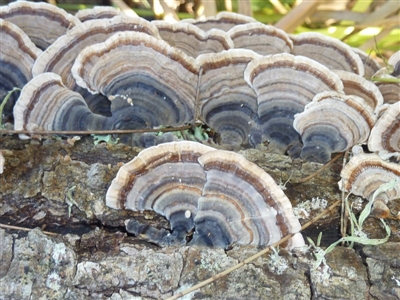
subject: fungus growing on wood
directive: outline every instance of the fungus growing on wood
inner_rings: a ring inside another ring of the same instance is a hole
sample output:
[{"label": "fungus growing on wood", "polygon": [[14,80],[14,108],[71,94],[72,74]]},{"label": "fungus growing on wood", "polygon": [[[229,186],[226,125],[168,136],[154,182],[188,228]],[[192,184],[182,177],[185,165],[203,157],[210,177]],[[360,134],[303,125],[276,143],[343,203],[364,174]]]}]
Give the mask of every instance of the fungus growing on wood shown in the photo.
[{"label": "fungus growing on wood", "polygon": [[194,116],[194,107],[198,77],[198,67],[194,59],[186,55],[182,52],[170,46],[164,41],[155,38],[143,33],[133,32],[122,32],[112,36],[104,42],[87,47],[79,54],[73,66],[72,71],[78,85],[86,88],[93,93],[101,93],[106,96],[112,101],[111,108],[112,115],[115,120],[114,128],[124,129],[141,128],[151,128],[155,126],[175,126],[191,122]]},{"label": "fungus growing on wood", "polygon": [[76,84],[71,72],[72,65],[80,52],[86,47],[98,43],[103,42],[116,33],[124,31],[136,31],[145,33],[157,37],[159,37],[157,28],[149,22],[141,18],[135,18],[124,16],[118,16],[111,19],[101,20],[93,20],[82,23],[72,29],[66,34],[62,36],[47,49],[43,53],[36,61],[32,71],[34,76],[47,72],[52,72],[60,75],[65,85],[71,89],[75,89]]},{"label": "fungus growing on wood", "polygon": [[382,190],[375,199],[374,206],[385,211],[389,215],[389,209],[387,209],[386,205],[389,201],[400,198],[400,183],[398,180],[400,176],[400,165],[382,160],[377,154],[366,154],[362,153],[352,157],[350,161],[345,165],[341,172],[341,179],[339,182],[339,188],[343,191],[351,193],[362,197],[370,201],[372,200],[374,194],[382,184],[395,183],[394,187],[387,190]]},{"label": "fungus growing on wood", "polygon": [[206,32],[194,25],[186,22],[171,23],[164,21],[153,21],[152,23],[157,27],[161,38],[167,42],[170,45],[184,52],[188,55],[195,58],[201,54],[221,52],[221,51],[230,49],[234,47],[233,43],[229,36],[226,32],[216,29],[212,29]]},{"label": "fungus growing on wood", "polygon": [[[290,202],[272,178],[260,168],[240,155],[233,152],[218,150],[193,142],[172,142],[145,149],[134,159],[121,167],[107,192],[106,203],[109,207],[120,209],[128,209],[136,211],[153,210],[170,220],[172,232],[162,231],[158,243],[163,245],[185,244],[188,232],[195,231],[190,245],[202,245],[226,248],[234,243],[241,244],[270,245],[289,233],[298,233],[285,245],[289,248],[304,246],[304,240],[299,232],[300,224],[293,214]],[[137,221],[126,221],[127,228],[136,234],[141,233]]]},{"label": "fungus growing on wood", "polygon": [[370,151],[377,152],[384,157],[393,154],[400,155],[400,102],[396,102],[396,103],[389,105],[382,115],[377,121],[374,127],[371,132],[368,142],[368,148]]},{"label": "fungus growing on wood", "polygon": [[[37,57],[42,51],[36,47],[26,34],[17,26],[10,22],[0,19],[0,39],[1,43],[0,52],[0,103],[1,103],[9,91],[16,87],[21,88],[32,78],[32,67]],[[13,93],[10,97],[4,108],[0,113],[4,114],[6,122],[12,116],[12,109],[18,97],[18,93]]]},{"label": "fungus growing on wood", "polygon": [[57,6],[42,2],[16,1],[2,7],[0,11],[0,18],[12,22],[23,30],[30,38],[37,47],[43,50],[53,43],[57,38],[63,35],[71,28],[81,23],[79,19],[69,14],[64,10],[57,7]]},{"label": "fungus growing on wood", "polygon": [[121,11],[118,9],[111,6],[95,6],[92,8],[82,9],[78,11],[75,15],[81,22],[85,22],[90,20],[99,19],[110,19],[116,16],[121,15]]},{"label": "fungus growing on wood", "polygon": [[358,54],[355,53],[351,47],[337,39],[329,37],[319,33],[308,32],[306,33],[302,33],[296,36],[292,36],[291,38],[293,42],[293,49],[292,54],[306,56],[324,65],[332,70],[342,70],[355,73],[363,77],[364,74],[364,67],[361,59]]},{"label": "fungus growing on wood", "polygon": [[53,72],[61,76],[64,84],[69,88],[80,93],[83,96],[89,107],[94,113],[98,113],[107,116],[111,116],[110,107],[110,101],[101,95],[91,95],[87,90],[82,88],[77,85],[72,75],[71,69],[76,58],[80,52],[87,46],[104,41],[115,33],[122,31],[135,31],[142,32],[157,37],[159,37],[157,28],[149,22],[141,18],[134,18],[121,15],[110,19],[102,19],[87,21],[72,28],[67,34],[62,36],[50,46],[39,56],[34,65],[32,71],[34,76],[46,72]]},{"label": "fungus growing on wood", "polygon": [[216,28],[220,30],[227,31],[233,27],[237,25],[249,23],[253,22],[257,22],[255,19],[241,14],[230,12],[219,12],[216,16],[212,16],[202,20],[186,19],[180,22],[188,22],[195,25],[201,29],[207,31]]},{"label": "fungus growing on wood", "polygon": [[375,82],[376,85],[380,91],[383,97],[384,101],[384,103],[391,104],[395,103],[400,101],[400,83],[394,82]]},{"label": "fungus growing on wood", "polygon": [[345,94],[350,95],[355,95],[363,98],[366,103],[374,110],[383,104],[384,100],[380,91],[377,86],[373,83],[367,80],[363,77],[354,73],[349,72],[345,71],[338,70],[334,72],[339,76],[344,86],[344,90]]},{"label": "fungus growing on wood", "polygon": [[283,53],[252,60],[248,65],[244,73],[244,77],[248,84],[254,88],[258,98],[258,108],[259,126],[261,131],[264,136],[263,139],[270,142],[270,148],[274,148],[281,152],[285,152],[289,146],[296,144],[300,141],[299,134],[293,129],[293,120],[295,114],[303,111],[305,105],[309,103],[317,93],[325,91],[342,91],[343,87],[342,83],[338,76],[321,64],[315,61],[305,57]]},{"label": "fungus growing on wood", "polygon": [[261,55],[268,55],[282,53],[290,53],[293,47],[293,43],[287,34],[282,30],[272,26],[254,22],[241,25],[237,25],[227,32],[234,44],[234,48],[247,49],[252,50]]},{"label": "fungus growing on wood", "polygon": [[[35,130],[100,130],[107,126],[105,117],[93,114],[87,106],[81,95],[66,88],[63,84],[60,76],[53,73],[44,73],[35,77],[24,86],[20,96],[14,107],[14,117],[15,121],[14,126],[15,130],[31,130],[33,135]],[[20,138],[25,139],[30,137],[21,133]]]},{"label": "fungus growing on wood", "polygon": [[305,106],[304,112],[295,115],[293,125],[302,137],[303,147],[301,154],[302,158],[316,162],[325,163],[329,161],[332,153],[345,151],[355,145],[366,142],[371,130],[375,123],[376,119],[372,108],[368,106],[362,98],[353,95],[347,96],[341,93],[333,92],[323,92],[316,95],[311,103]]},{"label": "fungus growing on wood", "polygon": [[261,56],[250,50],[236,49],[214,54],[206,54],[198,57],[197,61],[202,71],[200,80],[199,97],[199,114],[201,119],[218,134],[218,143],[235,146],[246,145],[256,145],[262,142],[260,133],[258,129],[257,102],[257,97],[254,91],[246,82],[243,77],[244,71],[248,63],[252,60]]}]

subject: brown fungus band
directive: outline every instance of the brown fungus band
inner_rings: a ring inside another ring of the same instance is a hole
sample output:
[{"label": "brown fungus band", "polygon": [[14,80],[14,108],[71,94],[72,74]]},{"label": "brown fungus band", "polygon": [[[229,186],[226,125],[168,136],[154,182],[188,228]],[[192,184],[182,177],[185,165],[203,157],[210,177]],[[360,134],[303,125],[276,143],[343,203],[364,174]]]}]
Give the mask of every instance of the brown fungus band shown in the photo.
[{"label": "brown fungus band", "polygon": [[[81,22],[85,22],[90,20],[101,19],[110,19],[116,16],[123,14],[120,10],[114,7],[110,6],[95,6],[93,7],[79,10],[75,15]],[[132,9],[132,13],[134,13],[133,11]]]},{"label": "brown fungus band", "polygon": [[[235,243],[240,244],[270,245],[289,233],[298,233],[285,245],[289,248],[304,246],[304,240],[299,232],[300,225],[294,214],[289,200],[271,177],[260,168],[236,153],[216,149],[193,142],[173,142],[145,149],[134,159],[121,167],[116,177],[109,188],[106,197],[106,202],[109,207],[120,209],[128,209],[136,211],[153,210],[170,220],[172,233],[166,231],[158,236],[161,240],[157,241],[161,245],[185,244],[188,232],[195,231],[189,245],[202,245],[225,248]],[[126,222],[128,230],[132,227],[134,233],[139,234],[137,223],[135,220]]]},{"label": "brown fungus band", "polygon": [[239,49],[247,49],[252,50],[261,55],[269,55],[281,53],[290,53],[293,47],[293,43],[289,37],[284,31],[273,26],[254,22],[241,25],[237,25],[227,32],[234,44],[234,48]]},{"label": "brown fungus band", "polygon": [[367,105],[369,105],[374,111],[382,105],[384,101],[383,97],[380,91],[376,85],[370,81],[361,76],[354,73],[340,70],[336,70],[338,71],[334,71],[340,78],[344,86],[344,93],[347,95],[354,95],[363,98]]},{"label": "brown fungus band", "polygon": [[293,48],[292,55],[299,55],[308,57],[324,65],[332,70],[342,70],[355,73],[361,76],[364,76],[364,66],[360,56],[353,51],[351,47],[337,39],[329,37],[319,33],[311,32],[305,32],[291,38],[293,42]]},{"label": "brown fungus band", "polygon": [[194,25],[186,22],[171,23],[164,21],[154,21],[151,23],[156,26],[162,39],[172,46],[182,51],[188,55],[195,58],[201,54],[221,52],[233,48],[234,44],[226,32],[216,29],[212,29],[206,32]]}]

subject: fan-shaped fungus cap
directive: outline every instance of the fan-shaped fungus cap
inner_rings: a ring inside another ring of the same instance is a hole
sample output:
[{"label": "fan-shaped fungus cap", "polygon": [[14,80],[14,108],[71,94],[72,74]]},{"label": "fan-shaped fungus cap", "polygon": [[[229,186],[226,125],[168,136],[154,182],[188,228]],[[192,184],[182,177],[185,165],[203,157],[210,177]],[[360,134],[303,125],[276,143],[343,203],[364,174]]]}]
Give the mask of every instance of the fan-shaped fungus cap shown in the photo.
[{"label": "fan-shaped fungus cap", "polygon": [[[362,153],[354,156],[351,159],[344,167],[341,172],[341,179],[339,182],[339,187],[342,191],[349,192],[362,197],[371,201],[374,193],[383,184],[396,180],[400,177],[400,165],[382,160],[377,154],[366,154]],[[391,200],[396,199],[400,197],[400,183],[398,182],[393,188],[386,191],[381,192],[376,199],[386,203]]]},{"label": "fan-shaped fungus cap", "polygon": [[305,57],[283,53],[252,60],[248,65],[244,73],[244,77],[248,84],[253,87],[258,97],[258,109],[259,125],[261,130],[264,135],[264,140],[270,141],[270,146],[284,152],[289,146],[299,142],[299,135],[293,128],[293,119],[295,114],[303,111],[305,105],[310,102],[316,94],[325,91],[343,91],[343,86],[338,76],[321,64],[315,61]]},{"label": "fan-shaped fungus cap", "polygon": [[[214,149],[194,142],[174,142],[164,144],[144,150],[134,159],[121,168],[107,191],[106,200],[107,205],[113,208],[125,208],[137,211],[152,209],[170,220],[173,232],[171,236],[185,237],[186,233],[194,227],[195,232],[191,244],[226,248],[233,243],[244,244],[261,244],[268,245],[278,241],[282,236],[300,231],[300,224],[293,214],[290,202],[271,177],[260,168],[236,153]],[[290,248],[304,246],[304,241],[299,232],[285,245]]]},{"label": "fan-shaped fungus cap", "polygon": [[106,40],[115,33],[123,31],[136,31],[145,33],[157,37],[159,37],[157,28],[149,22],[141,18],[135,18],[124,16],[118,16],[111,19],[105,19],[93,20],[82,23],[70,30],[67,34],[62,36],[49,47],[43,53],[37,60],[32,71],[34,76],[47,72],[53,72],[60,75],[65,85],[71,89],[76,89],[76,84],[71,72],[72,65],[80,52],[86,47]]},{"label": "fan-shaped fungus cap", "polygon": [[41,2],[39,3],[27,1],[16,1],[2,7],[0,11],[0,18],[12,22],[22,29],[30,38],[37,47],[43,50],[47,48],[51,44],[59,37],[67,32],[71,28],[79,24],[80,23],[79,19],[56,6],[46,3]]},{"label": "fan-shaped fungus cap", "polygon": [[289,37],[284,31],[273,26],[263,24],[261,23],[255,22],[235,26],[227,32],[234,44],[234,48],[248,49],[252,50],[261,55],[268,55],[280,53],[290,53],[293,47],[293,43]]},{"label": "fan-shaped fungus cap", "polygon": [[195,58],[201,54],[219,52],[233,48],[234,46],[232,41],[226,32],[216,29],[212,29],[206,32],[194,25],[186,22],[171,23],[164,21],[153,21],[152,23],[157,27],[161,38],[167,42],[170,45],[184,52],[188,55]]},{"label": "fan-shaped fungus cap", "polygon": [[[30,130],[34,134],[34,130],[88,130],[103,129],[103,124],[105,128],[106,117],[95,115],[90,111],[81,95],[66,88],[57,74],[51,73],[44,73],[35,77],[25,85],[18,100],[15,105],[14,110],[14,117],[15,121],[14,126],[15,130]],[[19,135],[23,139],[30,138],[27,135]]]},{"label": "fan-shaped fungus cap", "polygon": [[353,95],[349,96],[335,92],[322,92],[314,97],[313,101],[307,105],[302,113],[295,115],[293,126],[298,131],[302,138],[303,146],[301,157],[305,159],[322,163],[329,161],[331,153],[340,152],[347,150],[357,144],[365,143],[368,138],[371,128],[374,126],[376,119],[372,109],[365,102],[362,98]]},{"label": "fan-shaped fungus cap", "polygon": [[[36,47],[26,34],[17,26],[10,22],[0,19],[0,39],[1,43],[0,52],[0,95],[1,103],[7,93],[15,87],[22,88],[32,77],[31,73],[33,65],[37,57],[42,51]],[[15,92],[9,100],[2,113],[4,114],[7,120],[12,111],[12,108],[17,98],[17,94]]]},{"label": "fan-shaped fungus cap", "polygon": [[400,83],[394,82],[375,82],[376,85],[380,91],[383,97],[384,101],[384,103],[391,104],[395,103],[400,101]]},{"label": "fan-shaped fungus cap", "polygon": [[202,20],[186,19],[180,22],[188,22],[193,24],[205,31],[207,31],[216,28],[220,30],[227,31],[233,27],[237,25],[244,24],[252,22],[257,22],[255,19],[241,14],[229,12],[219,12],[216,16],[212,16]]},{"label": "fan-shaped fungus cap", "polygon": [[292,36],[293,46],[292,54],[305,56],[317,61],[332,70],[342,70],[355,73],[361,76],[364,76],[364,67],[361,58],[353,51],[351,47],[337,39],[325,36],[324,34],[308,32],[306,33],[302,33],[296,36]]},{"label": "fan-shaped fungus cap", "polygon": [[374,110],[383,104],[384,100],[380,91],[377,86],[373,83],[367,80],[363,77],[359,75],[350,72],[339,70],[333,71],[339,76],[344,86],[344,90],[345,94],[350,95],[355,95],[363,98],[366,103]]},{"label": "fan-shaped fungus cap", "polygon": [[115,120],[114,128],[131,128],[161,126],[175,126],[191,122],[194,116],[194,106],[198,76],[198,67],[194,59],[186,55],[182,52],[168,45],[165,41],[157,39],[146,34],[134,32],[122,32],[112,36],[104,42],[86,47],[79,55],[75,61],[72,71],[78,85],[88,89],[94,93],[100,92],[112,101],[111,111]]},{"label": "fan-shaped fungus cap", "polygon": [[110,19],[116,16],[121,15],[121,11],[118,9],[111,6],[95,6],[92,8],[82,9],[78,11],[75,15],[81,22],[85,22],[89,20],[100,19]]},{"label": "fan-shaped fungus cap", "polygon": [[261,136],[258,130],[257,103],[257,97],[254,91],[246,82],[243,77],[244,70],[250,61],[261,56],[250,50],[237,49],[221,52],[222,53],[200,55],[197,59],[201,72],[199,92],[199,108],[200,118],[219,135],[218,142],[222,144],[235,146],[252,144],[253,145],[261,143],[261,140],[256,140]]},{"label": "fan-shaped fungus cap", "polygon": [[400,155],[400,102],[396,102],[388,107],[383,114],[377,121],[374,127],[371,132],[368,142],[368,150],[375,152],[379,152],[379,155],[385,156],[391,153],[395,154]]}]

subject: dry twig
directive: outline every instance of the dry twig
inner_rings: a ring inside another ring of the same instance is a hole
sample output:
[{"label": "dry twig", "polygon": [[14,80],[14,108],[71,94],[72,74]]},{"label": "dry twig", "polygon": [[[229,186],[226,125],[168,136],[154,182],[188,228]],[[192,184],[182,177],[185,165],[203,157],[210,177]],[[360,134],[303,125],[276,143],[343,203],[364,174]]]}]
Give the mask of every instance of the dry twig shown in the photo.
[{"label": "dry twig", "polygon": [[[30,231],[34,229],[30,228],[16,226],[3,224],[2,224],[0,222],[0,228],[10,229],[17,230],[26,231]],[[44,231],[42,230],[43,233],[50,236],[58,236],[58,234],[53,232]]]},{"label": "dry twig", "polygon": [[32,131],[26,130],[0,130],[0,134],[22,134],[43,135],[55,135],[59,134],[68,135],[90,135],[92,134],[97,135],[120,134],[140,133],[155,132],[167,132],[184,130],[192,128],[190,124],[185,126],[167,128],[147,129],[139,129],[117,130],[100,130],[78,131],[56,131],[36,130]]},{"label": "dry twig", "polygon": [[322,167],[314,173],[306,177],[301,179],[297,182],[295,183],[303,183],[311,179],[320,173],[332,164],[342,156],[342,153],[340,153],[332,159]]}]

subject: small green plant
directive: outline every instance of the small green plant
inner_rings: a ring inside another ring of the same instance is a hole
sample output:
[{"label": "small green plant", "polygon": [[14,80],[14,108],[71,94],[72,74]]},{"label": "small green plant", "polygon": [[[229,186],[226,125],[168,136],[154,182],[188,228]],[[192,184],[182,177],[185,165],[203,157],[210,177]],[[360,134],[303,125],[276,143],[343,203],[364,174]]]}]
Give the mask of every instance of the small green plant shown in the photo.
[{"label": "small green plant", "polygon": [[279,245],[277,248],[273,247],[271,247],[272,253],[269,255],[270,259],[268,263],[268,264],[272,271],[279,275],[283,274],[284,271],[288,268],[288,264],[287,260],[283,257],[279,255]]},{"label": "small green plant", "polygon": [[284,191],[287,189],[286,186],[286,185],[290,180],[292,178],[293,174],[294,171],[292,171],[288,179],[283,183],[282,180],[282,172],[281,175],[278,186]]},{"label": "small green plant", "polygon": [[385,77],[376,77],[372,76],[371,79],[371,80],[376,82],[393,83],[400,83],[400,78],[392,77],[387,78]]},{"label": "small green plant", "polygon": [[3,110],[8,101],[11,96],[13,92],[22,90],[19,88],[15,87],[10,91],[9,91],[3,100],[0,106],[0,129],[3,125],[3,121],[2,118],[3,114]]},{"label": "small green plant", "polygon": [[[384,62],[386,69],[386,74],[391,74],[394,70],[394,66],[392,66],[381,52],[376,41],[375,42],[375,51],[378,57],[380,57]],[[373,76],[369,79],[376,82],[389,83],[400,83],[400,78],[392,77],[394,76],[383,77]]]},{"label": "small green plant", "polygon": [[199,142],[205,141],[209,139],[209,136],[207,132],[210,129],[204,129],[204,128],[200,126],[196,126],[193,130],[189,129],[173,132],[174,135],[179,139],[187,140],[192,141],[201,141]]},{"label": "small green plant", "polygon": [[92,135],[94,134],[90,135],[94,138],[94,144],[97,145],[102,142],[104,142],[108,144],[117,144],[119,142],[119,138],[115,138],[111,135]]},{"label": "small green plant", "polygon": [[366,234],[362,230],[363,224],[366,218],[370,215],[372,206],[377,196],[381,193],[392,189],[399,184],[399,179],[398,177],[387,183],[382,184],[374,193],[372,198],[365,207],[361,213],[358,220],[355,215],[350,208],[348,202],[349,193],[345,200],[347,209],[350,213],[350,219],[351,229],[350,236],[344,237],[329,246],[324,250],[319,247],[322,236],[322,231],[319,235],[316,245],[310,238],[306,237],[311,246],[315,249],[314,254],[316,261],[314,267],[318,268],[321,264],[326,265],[325,255],[332,251],[337,245],[343,242],[351,242],[350,247],[353,247],[354,242],[359,243],[365,245],[378,245],[384,243],[389,239],[391,232],[390,228],[383,219],[379,219],[383,224],[387,234],[385,238],[379,239],[369,239]]}]

